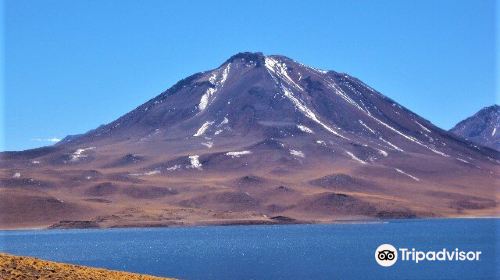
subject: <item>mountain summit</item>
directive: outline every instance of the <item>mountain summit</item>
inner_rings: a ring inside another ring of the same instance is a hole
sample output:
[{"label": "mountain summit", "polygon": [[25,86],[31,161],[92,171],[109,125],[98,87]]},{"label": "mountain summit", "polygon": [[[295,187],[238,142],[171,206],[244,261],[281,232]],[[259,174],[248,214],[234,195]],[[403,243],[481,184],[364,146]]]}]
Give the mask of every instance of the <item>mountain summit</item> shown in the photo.
[{"label": "mountain summit", "polygon": [[[93,216],[92,221],[102,226],[149,223],[202,223],[319,221],[358,218],[416,217],[420,216],[486,214],[496,210],[496,199],[491,198],[499,157],[495,151],[475,146],[437,127],[359,80],[347,74],[316,69],[279,55],[266,56],[261,53],[238,53],[215,69],[195,74],[180,81],[169,89],[114,121],[81,135],[69,137],[52,147],[2,154],[5,160],[2,166],[6,179],[18,191],[9,195],[23,196],[22,191],[34,181],[52,187],[43,190],[44,195],[53,198],[62,194],[77,218]],[[46,219],[41,224],[71,217],[58,215],[53,219]],[[132,214],[125,210],[131,207],[136,209]],[[168,216],[160,209],[169,209]],[[70,185],[72,192],[64,192]],[[145,216],[154,218],[141,220]]]}]

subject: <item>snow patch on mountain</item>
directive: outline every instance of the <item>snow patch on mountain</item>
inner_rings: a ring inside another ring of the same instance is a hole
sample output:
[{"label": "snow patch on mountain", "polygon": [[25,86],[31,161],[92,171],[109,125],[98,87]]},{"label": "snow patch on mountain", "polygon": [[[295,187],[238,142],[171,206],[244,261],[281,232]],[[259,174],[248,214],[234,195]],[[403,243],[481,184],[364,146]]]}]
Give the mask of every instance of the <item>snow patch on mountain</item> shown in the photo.
[{"label": "snow patch on mountain", "polygon": [[176,165],[166,168],[167,171],[173,171],[181,169],[183,167],[180,165]]},{"label": "snow patch on mountain", "polygon": [[229,123],[229,119],[227,117],[223,117],[225,118],[217,125],[219,127]]},{"label": "snow patch on mountain", "polygon": [[296,126],[298,127],[297,128],[304,132],[312,134],[313,132],[314,134],[313,130],[306,126],[300,124]]},{"label": "snow patch on mountain", "polygon": [[470,162],[461,158],[457,158],[459,157],[455,158],[459,161],[466,163],[470,163]]},{"label": "snow patch on mountain", "polygon": [[295,88],[302,91],[304,89],[294,81],[293,80],[288,74],[286,64],[276,59],[269,57],[265,57],[265,65],[267,69],[283,80],[287,83],[291,85]]},{"label": "snow patch on mountain", "polygon": [[396,171],[401,174],[405,175],[414,180],[418,182],[419,180],[420,182],[420,179],[400,169],[396,168],[395,169]]},{"label": "snow patch on mountain", "polygon": [[359,123],[364,127],[371,132],[371,133],[376,134],[376,132],[362,121],[363,120],[359,120]]},{"label": "snow patch on mountain", "polygon": [[369,115],[371,115],[371,114],[368,109],[362,107],[345,93],[338,85],[336,85],[334,81],[330,79],[330,80],[327,81],[327,86],[334,90],[334,92],[348,103],[352,105],[358,109],[364,112]]},{"label": "snow patch on mountain", "polygon": [[201,145],[205,146],[210,149],[211,148],[212,148],[214,143],[211,141],[207,141],[209,142],[202,142]]},{"label": "snow patch on mountain", "polygon": [[320,145],[326,146],[326,142],[323,140],[316,140],[316,143]]},{"label": "snow patch on mountain", "polygon": [[231,63],[228,63],[221,72],[220,70],[211,75],[208,80],[214,86],[209,88],[208,88],[201,98],[198,107],[199,110],[202,111],[206,109],[209,103],[215,99],[215,94],[219,89],[223,87],[225,82],[227,79],[231,67]]},{"label": "snow patch on mountain", "polygon": [[314,121],[320,125],[325,129],[335,135],[344,139],[349,140],[350,139],[342,135],[327,125],[320,121],[313,111],[306,106],[303,101],[296,97],[291,90],[284,85],[285,84],[279,82],[280,80],[285,82],[289,85],[298,90],[303,91],[303,88],[292,80],[288,74],[286,64],[279,61],[273,58],[267,57],[265,59],[265,64],[268,72],[272,78],[275,82],[276,86],[280,88],[285,97],[286,97],[294,104],[295,108],[301,112],[307,117]]},{"label": "snow patch on mountain", "polygon": [[387,155],[389,154],[385,151],[380,149],[377,149],[379,153],[380,154],[385,157],[389,156]]},{"label": "snow patch on mountain", "polygon": [[232,158],[238,158],[243,155],[247,155],[253,153],[250,151],[247,150],[243,151],[237,151],[229,152],[225,153],[226,156],[230,156]]},{"label": "snow patch on mountain", "polygon": [[218,135],[224,131],[221,129],[220,129],[216,131],[215,130],[214,135]]},{"label": "snow patch on mountain", "polygon": [[202,165],[199,160],[199,155],[192,155],[188,157],[190,161],[190,166],[187,167],[197,169],[199,170],[202,170]]},{"label": "snow patch on mountain", "polygon": [[431,133],[431,132],[428,128],[421,124],[417,121],[415,121],[416,124],[420,126],[423,130],[429,133]]},{"label": "snow patch on mountain", "polygon": [[206,131],[214,122],[212,121],[208,121],[204,123],[197,131],[193,136],[196,137],[202,136]]},{"label": "snow patch on mountain", "polygon": [[[302,66],[303,67],[304,67],[318,73],[323,74],[327,74],[328,72],[328,71],[320,69],[310,66],[303,64],[294,60],[294,62]],[[300,76],[300,73],[299,74]]]},{"label": "snow patch on mountain", "polygon": [[74,151],[70,156],[70,161],[77,161],[82,158],[86,158],[88,155],[84,153],[87,151],[95,149],[97,147],[88,147],[86,148],[80,148]]},{"label": "snow patch on mountain", "polygon": [[394,149],[401,152],[403,152],[405,151],[392,143],[386,140],[381,137],[379,137],[379,139]]},{"label": "snow patch on mountain", "polygon": [[307,117],[314,121],[320,125],[325,129],[335,135],[344,139],[348,140],[350,139],[342,135],[319,120],[315,114],[297,98],[294,95],[289,89],[284,86],[280,86],[286,98],[287,97],[294,104],[296,108],[300,111]]},{"label": "snow patch on mountain", "polygon": [[131,173],[128,175],[133,176],[149,176],[156,175],[162,173],[158,170],[150,170],[152,171],[148,171],[141,173]]},{"label": "snow patch on mountain", "polygon": [[303,152],[298,150],[291,149],[289,152],[291,155],[298,157],[304,158],[305,156]]},{"label": "snow patch on mountain", "polygon": [[345,152],[354,160],[362,164],[366,164],[368,163],[364,161],[355,156],[354,154],[348,151]]}]

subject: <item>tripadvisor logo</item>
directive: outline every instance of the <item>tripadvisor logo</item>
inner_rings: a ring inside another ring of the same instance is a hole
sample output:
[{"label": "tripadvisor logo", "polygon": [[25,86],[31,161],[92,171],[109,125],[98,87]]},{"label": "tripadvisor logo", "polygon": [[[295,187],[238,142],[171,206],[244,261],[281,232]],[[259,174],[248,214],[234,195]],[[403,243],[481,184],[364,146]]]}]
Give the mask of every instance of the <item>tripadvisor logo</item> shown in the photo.
[{"label": "tripadvisor logo", "polygon": [[381,244],[375,251],[375,259],[379,265],[386,267],[387,267],[391,266],[395,264],[398,258],[398,253],[395,247],[389,244]]},{"label": "tripadvisor logo", "polygon": [[414,248],[410,249],[406,248],[402,248],[396,249],[392,244],[381,244],[375,251],[375,259],[378,264],[384,267],[389,267],[395,264],[398,260],[398,255],[401,262],[402,261],[409,261],[417,264],[423,261],[479,261],[480,259],[481,251],[464,251],[457,248],[453,250],[444,249],[436,251],[421,251]]}]

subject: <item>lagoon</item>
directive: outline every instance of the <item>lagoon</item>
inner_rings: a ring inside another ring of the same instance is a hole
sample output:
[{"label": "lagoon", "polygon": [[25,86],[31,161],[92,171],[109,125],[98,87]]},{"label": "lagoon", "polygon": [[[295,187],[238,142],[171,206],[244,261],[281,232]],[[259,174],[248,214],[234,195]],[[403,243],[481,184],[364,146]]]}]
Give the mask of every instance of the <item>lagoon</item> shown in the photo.
[{"label": "lagoon", "polygon": [[[500,251],[498,232],[500,219],[449,219],[393,220],[377,223],[351,223],[316,225],[215,226],[176,228],[142,228],[67,230],[30,230],[0,231],[0,251],[17,255],[32,256],[54,261],[186,279],[498,279],[499,266],[498,255]],[[417,262],[398,260],[392,267],[381,267],[375,260],[375,249],[385,242],[397,248],[415,249],[419,251],[459,250],[468,251],[481,251],[480,259],[472,261],[423,261]]]}]

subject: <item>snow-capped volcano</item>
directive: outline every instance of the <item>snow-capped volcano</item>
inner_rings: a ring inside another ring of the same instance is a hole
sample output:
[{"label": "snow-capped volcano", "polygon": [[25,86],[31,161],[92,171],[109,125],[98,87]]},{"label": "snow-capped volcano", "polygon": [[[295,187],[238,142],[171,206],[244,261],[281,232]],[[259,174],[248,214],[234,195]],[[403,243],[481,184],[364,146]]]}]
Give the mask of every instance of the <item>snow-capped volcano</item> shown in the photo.
[{"label": "snow-capped volcano", "polygon": [[[279,55],[266,56],[261,53],[241,53],[233,56],[216,69],[192,75],[113,122],[81,135],[69,137],[52,148],[4,154],[10,160],[2,164],[9,172],[17,168],[51,168],[60,173],[64,170],[95,170],[100,174],[97,182],[91,180],[76,184],[90,195],[98,183],[131,184],[144,197],[145,185],[175,186],[176,194],[159,196],[169,206],[207,211],[250,211],[259,215],[284,215],[299,219],[327,219],[329,215],[373,217],[446,215],[476,210],[491,211],[496,207],[496,201],[487,196],[495,179],[499,155],[491,150],[474,146],[444,131],[353,77],[346,74],[316,69]],[[282,198],[273,198],[276,184],[286,191]],[[107,196],[123,195],[124,191],[118,187]],[[447,205],[435,206],[436,196]],[[469,195],[473,185],[474,192],[485,196]],[[259,188],[240,189],[251,185]]]},{"label": "snow-capped volcano", "polygon": [[[195,74],[181,81],[168,90],[115,121],[70,141],[63,141],[62,146],[88,142],[99,142],[120,141],[135,145],[146,140],[179,139],[192,143],[212,143],[204,145],[207,149],[217,147],[218,138],[227,140],[231,137],[253,137],[257,139],[276,139],[304,136],[315,139],[316,144],[330,142],[334,145],[359,145],[384,154],[405,152],[437,155],[443,157],[452,157],[458,147],[466,158],[470,152],[461,143],[452,138],[445,132],[353,77],[332,71],[324,71],[309,67],[282,56],[265,56],[260,53],[241,53],[232,57],[218,68],[210,71]],[[352,150],[353,155],[358,151]]]}]

